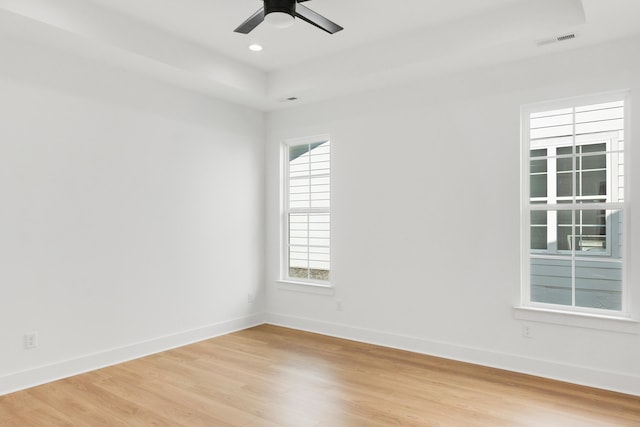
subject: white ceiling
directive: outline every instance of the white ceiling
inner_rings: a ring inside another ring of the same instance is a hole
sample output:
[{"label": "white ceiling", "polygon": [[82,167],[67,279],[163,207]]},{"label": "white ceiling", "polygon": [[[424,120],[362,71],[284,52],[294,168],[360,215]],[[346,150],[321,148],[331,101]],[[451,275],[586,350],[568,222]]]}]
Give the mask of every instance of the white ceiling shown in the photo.
[{"label": "white ceiling", "polygon": [[[431,76],[453,71],[589,45],[640,33],[640,0],[314,0],[304,4],[346,28],[342,32],[330,35],[300,20],[288,29],[274,29],[264,22],[248,35],[233,33],[234,29],[261,6],[261,0],[0,0],[0,31],[62,48],[187,88],[264,110],[303,104],[418,77]],[[538,47],[536,42],[575,32],[577,39]],[[257,53],[247,50],[250,43],[262,44],[265,50]],[[284,103],[282,99],[297,96],[299,101]]]},{"label": "white ceiling", "polygon": [[[296,63],[308,60],[422,27],[446,21],[464,14],[472,13],[482,9],[518,1],[514,0],[458,0],[454,1],[416,0],[315,0],[307,2],[306,6],[334,21],[346,29],[332,36],[301,21],[289,29],[280,30],[265,24],[259,26],[248,35],[233,33],[236,27],[263,5],[260,0],[93,0],[91,1],[132,16],[234,58],[266,71],[278,70]],[[259,55],[248,51],[247,46],[253,42],[262,44],[266,50]]]}]

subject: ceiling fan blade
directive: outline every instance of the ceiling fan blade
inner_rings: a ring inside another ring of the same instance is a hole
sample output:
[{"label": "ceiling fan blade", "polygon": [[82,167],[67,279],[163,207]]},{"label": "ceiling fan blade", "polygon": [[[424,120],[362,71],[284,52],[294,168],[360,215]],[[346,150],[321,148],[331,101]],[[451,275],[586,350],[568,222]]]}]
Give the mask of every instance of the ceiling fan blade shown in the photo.
[{"label": "ceiling fan blade", "polygon": [[264,8],[260,8],[260,9],[239,26],[233,31],[235,32],[245,34],[247,34],[264,21]]},{"label": "ceiling fan blade", "polygon": [[305,2],[309,0],[297,0],[297,3]]},{"label": "ceiling fan blade", "polygon": [[299,3],[296,7],[296,16],[305,21],[331,34],[333,34],[344,29],[340,26],[319,14],[304,6]]}]

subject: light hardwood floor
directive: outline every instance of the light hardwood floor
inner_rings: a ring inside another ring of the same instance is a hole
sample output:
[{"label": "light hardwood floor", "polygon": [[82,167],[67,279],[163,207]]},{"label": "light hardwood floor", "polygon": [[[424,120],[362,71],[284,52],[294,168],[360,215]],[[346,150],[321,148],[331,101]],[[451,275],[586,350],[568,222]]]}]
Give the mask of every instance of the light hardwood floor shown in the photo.
[{"label": "light hardwood floor", "polygon": [[258,327],[8,395],[0,398],[0,425],[25,427],[80,426],[304,426],[540,426],[640,426],[640,398],[396,350],[267,325]]}]

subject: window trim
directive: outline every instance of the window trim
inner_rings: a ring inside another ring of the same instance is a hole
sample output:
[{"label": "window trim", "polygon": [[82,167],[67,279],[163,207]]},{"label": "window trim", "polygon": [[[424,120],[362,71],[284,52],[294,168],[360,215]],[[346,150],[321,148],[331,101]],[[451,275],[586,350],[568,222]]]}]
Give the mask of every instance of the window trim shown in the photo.
[{"label": "window trim", "polygon": [[[630,208],[631,181],[629,171],[631,144],[630,90],[621,90],[604,93],[522,105],[520,118],[521,130],[521,167],[520,171],[521,197],[520,211],[521,215],[521,255],[520,304],[514,308],[515,313],[528,313],[526,318],[519,315],[515,318],[526,320],[538,320],[543,322],[574,325],[566,319],[591,318],[595,320],[632,320],[632,290],[628,275],[630,255]],[[530,197],[529,169],[530,165],[530,125],[529,118],[531,114],[544,111],[557,110],[579,106],[619,101],[624,100],[624,155],[625,159],[624,188],[624,202],[608,204],[607,210],[616,209],[614,205],[619,205],[623,215],[624,244],[622,250],[622,302],[620,311],[535,302],[531,301],[530,270]]]},{"label": "window trim", "polygon": [[[281,217],[280,266],[279,277],[276,281],[281,289],[289,290],[293,290],[297,287],[302,287],[310,289],[315,293],[323,294],[327,292],[331,293],[333,288],[331,282],[332,278],[331,269],[328,281],[308,278],[289,277],[289,213],[301,213],[300,207],[293,209],[289,208],[289,147],[301,145],[311,144],[323,141],[331,141],[330,164],[333,162],[333,145],[334,143],[329,134],[321,134],[311,136],[285,139],[281,145],[281,166],[280,170],[281,186]],[[309,208],[308,212],[325,212],[330,214],[330,223],[331,225],[332,195],[330,189],[330,203],[329,208]],[[332,261],[332,252],[331,247],[333,238],[332,227],[330,226],[329,249],[329,257],[331,263]],[[330,165],[329,176],[331,183],[332,179],[332,169]]]}]

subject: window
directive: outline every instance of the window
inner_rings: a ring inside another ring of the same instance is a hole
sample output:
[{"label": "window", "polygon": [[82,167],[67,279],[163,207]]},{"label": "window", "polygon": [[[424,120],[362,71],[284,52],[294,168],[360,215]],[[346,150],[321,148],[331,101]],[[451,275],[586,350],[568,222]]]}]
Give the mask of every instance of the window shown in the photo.
[{"label": "window", "polygon": [[627,209],[625,201],[625,165],[624,161],[626,93],[609,95],[527,107],[523,109],[522,119],[523,139],[523,264],[523,306],[620,316],[628,313],[625,277],[625,213]]},{"label": "window", "polygon": [[328,138],[317,138],[310,140],[299,140],[285,145],[285,166],[284,171],[285,183],[284,236],[283,279],[293,281],[328,283],[330,276],[330,234],[331,230],[330,203],[330,162],[331,146]]}]

